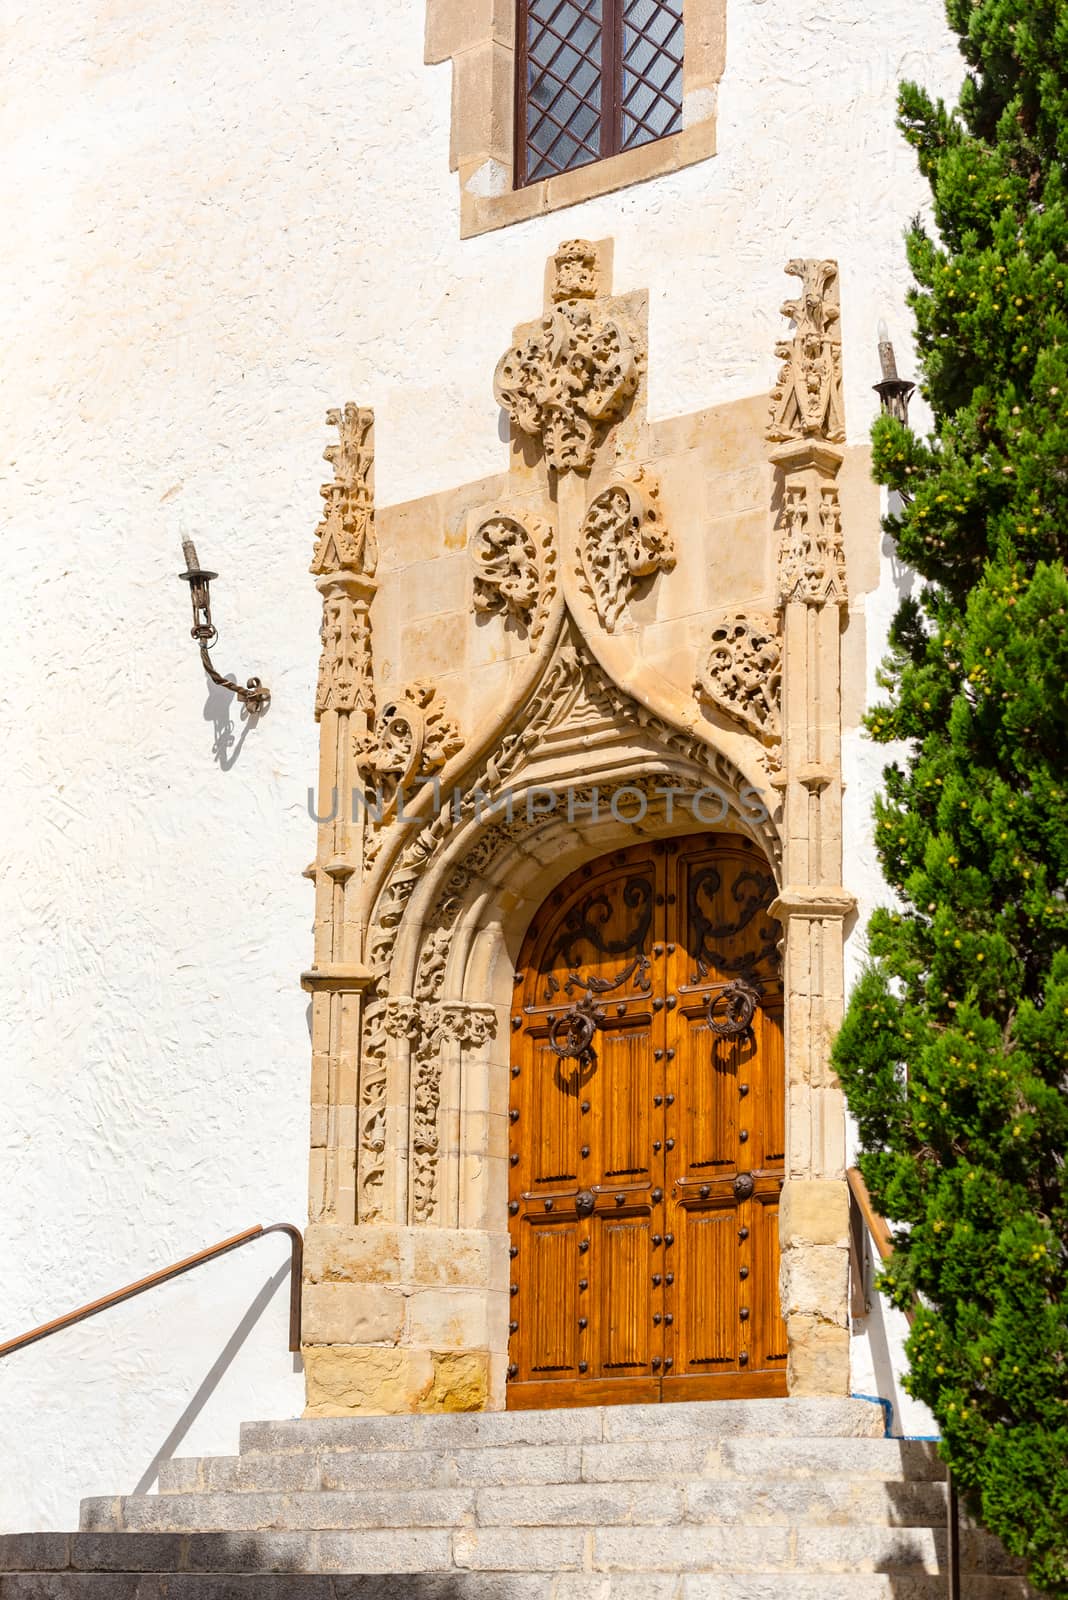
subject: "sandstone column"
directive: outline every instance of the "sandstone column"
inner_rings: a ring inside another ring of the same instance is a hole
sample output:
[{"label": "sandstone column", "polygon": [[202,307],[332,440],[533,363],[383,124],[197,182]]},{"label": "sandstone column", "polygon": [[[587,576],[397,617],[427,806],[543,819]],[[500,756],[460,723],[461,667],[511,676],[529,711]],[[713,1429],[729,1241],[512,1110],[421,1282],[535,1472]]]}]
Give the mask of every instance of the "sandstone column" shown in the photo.
[{"label": "sandstone column", "polygon": [[783,889],[773,909],[785,929],[787,1093],[787,1173],[780,1216],[782,1305],[789,1336],[788,1380],[791,1394],[847,1394],[849,1385],[848,1272],[848,1192],[845,1180],[845,1104],[828,1056],[844,1008],[843,923],[855,902],[842,886],[840,635],[847,600],[837,481],[844,451],[837,267],[831,260],[791,260],[786,270],[801,280],[801,292],[782,306],[795,330],[776,347],[784,363],[772,400],[769,438],[781,496],[778,589],[783,638],[783,764],[779,781],[784,791]]}]

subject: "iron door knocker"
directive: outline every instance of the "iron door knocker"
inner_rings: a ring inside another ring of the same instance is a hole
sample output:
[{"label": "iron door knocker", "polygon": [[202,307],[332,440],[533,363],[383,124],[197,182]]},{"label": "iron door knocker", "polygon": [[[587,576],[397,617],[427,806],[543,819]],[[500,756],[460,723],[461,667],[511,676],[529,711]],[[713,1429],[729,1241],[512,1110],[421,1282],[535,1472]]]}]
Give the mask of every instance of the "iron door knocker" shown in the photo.
[{"label": "iron door knocker", "polygon": [[[708,1022],[712,1032],[721,1038],[735,1037],[749,1032],[754,1017],[762,997],[759,989],[744,978],[738,978],[720,987],[719,992],[709,996],[707,1007]],[[723,1015],[718,1018],[716,1013],[721,1010]]]},{"label": "iron door knocker", "polygon": [[586,995],[553,1020],[549,1029],[548,1042],[554,1053],[562,1059],[575,1059],[583,1068],[596,1061],[593,1039],[596,1031],[604,1027],[606,1013],[595,1001],[588,989]]}]

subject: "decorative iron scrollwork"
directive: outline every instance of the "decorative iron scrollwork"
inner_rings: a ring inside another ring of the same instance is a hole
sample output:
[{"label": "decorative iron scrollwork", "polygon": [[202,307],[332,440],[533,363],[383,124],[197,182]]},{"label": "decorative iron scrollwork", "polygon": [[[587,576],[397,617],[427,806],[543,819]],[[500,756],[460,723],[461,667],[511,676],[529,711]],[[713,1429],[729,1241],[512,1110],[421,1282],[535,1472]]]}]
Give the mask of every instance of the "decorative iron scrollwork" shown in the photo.
[{"label": "decorative iron scrollwork", "polygon": [[[760,990],[743,978],[737,978],[724,986],[708,999],[708,1022],[713,1033],[722,1038],[738,1036],[748,1032],[761,999]],[[723,1013],[717,1018],[717,1012]]]},{"label": "decorative iron scrollwork", "polygon": [[597,1060],[592,1041],[597,1030],[603,1028],[606,1018],[605,1010],[596,1003],[591,992],[587,991],[586,995],[553,1020],[549,1028],[548,1041],[553,1052],[562,1059],[574,1059],[584,1066]]}]

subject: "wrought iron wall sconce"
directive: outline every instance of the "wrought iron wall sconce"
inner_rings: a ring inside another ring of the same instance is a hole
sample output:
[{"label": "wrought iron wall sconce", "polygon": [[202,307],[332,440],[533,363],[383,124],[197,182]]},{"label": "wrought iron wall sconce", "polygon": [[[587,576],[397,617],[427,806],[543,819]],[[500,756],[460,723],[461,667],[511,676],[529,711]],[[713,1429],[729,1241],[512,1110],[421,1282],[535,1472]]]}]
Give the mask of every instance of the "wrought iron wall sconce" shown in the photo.
[{"label": "wrought iron wall sconce", "polygon": [[878,349],[882,375],[881,381],[873,386],[879,396],[883,413],[889,415],[906,424],[908,420],[908,403],[915,389],[915,384],[898,376],[895,354],[885,321],[880,321],[878,329]]},{"label": "wrought iron wall sconce", "polygon": [[234,679],[224,677],[216,671],[210,659],[209,648],[217,641],[218,633],[212,621],[210,602],[210,582],[219,574],[202,568],[199,563],[194,543],[184,538],[182,544],[187,570],[179,575],[190,587],[193,616],[191,635],[199,644],[201,661],[205,672],[214,683],[233,692],[252,715],[257,714],[265,710],[270,701],[270,691],[258,677],[250,677],[243,688]]}]

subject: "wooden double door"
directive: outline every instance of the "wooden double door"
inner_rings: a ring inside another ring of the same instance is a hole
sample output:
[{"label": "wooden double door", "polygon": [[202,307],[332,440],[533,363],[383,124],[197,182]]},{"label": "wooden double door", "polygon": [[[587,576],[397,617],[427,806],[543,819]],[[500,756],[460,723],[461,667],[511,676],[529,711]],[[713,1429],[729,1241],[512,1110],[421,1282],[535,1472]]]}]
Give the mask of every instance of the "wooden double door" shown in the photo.
[{"label": "wooden double door", "polygon": [[776,887],[760,850],[739,835],[705,835],[638,845],[587,865],[564,882],[535,916],[519,961],[512,1018],[509,1203],[511,1275],[508,1405],[515,1408],[728,1397],[786,1394],[786,1333],[778,1298],[778,1207],[784,1172],[784,1065],[778,923],[767,913]]}]

